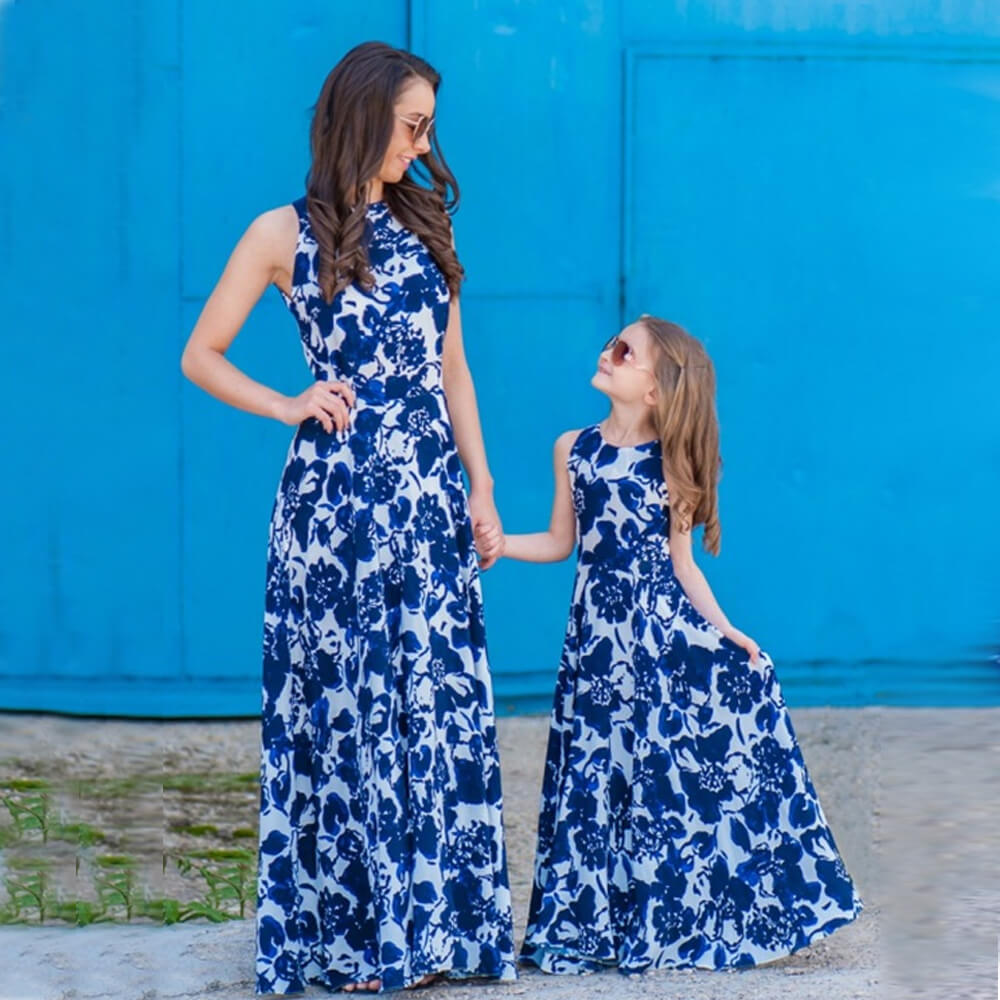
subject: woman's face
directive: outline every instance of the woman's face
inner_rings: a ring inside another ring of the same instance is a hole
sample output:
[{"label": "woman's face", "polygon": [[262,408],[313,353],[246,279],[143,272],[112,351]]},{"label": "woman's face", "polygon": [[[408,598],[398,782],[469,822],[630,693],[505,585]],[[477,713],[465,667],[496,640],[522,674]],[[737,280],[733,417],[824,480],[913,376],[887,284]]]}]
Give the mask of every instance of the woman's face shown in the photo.
[{"label": "woman's face", "polygon": [[435,111],[435,96],[431,85],[421,77],[414,77],[400,92],[394,108],[394,127],[387,151],[377,177],[384,183],[397,183],[402,179],[413,160],[430,151],[429,137],[426,133],[417,140],[413,140],[414,126],[422,117],[433,118]]}]

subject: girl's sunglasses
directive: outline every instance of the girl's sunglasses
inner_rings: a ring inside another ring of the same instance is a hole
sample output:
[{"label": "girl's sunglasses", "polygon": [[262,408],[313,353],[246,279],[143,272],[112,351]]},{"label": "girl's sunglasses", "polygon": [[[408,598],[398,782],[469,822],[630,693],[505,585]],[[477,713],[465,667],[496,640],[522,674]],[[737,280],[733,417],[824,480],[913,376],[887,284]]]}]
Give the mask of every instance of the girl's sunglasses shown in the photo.
[{"label": "girl's sunglasses", "polygon": [[618,334],[607,341],[602,349],[602,353],[611,350],[610,361],[616,367],[626,363],[641,371],[651,372],[650,368],[635,363],[633,349]]},{"label": "girl's sunglasses", "polygon": [[429,132],[435,121],[434,117],[429,118],[424,115],[418,115],[415,121],[401,115],[396,116],[411,128],[411,138],[414,143],[418,142],[422,138]]}]

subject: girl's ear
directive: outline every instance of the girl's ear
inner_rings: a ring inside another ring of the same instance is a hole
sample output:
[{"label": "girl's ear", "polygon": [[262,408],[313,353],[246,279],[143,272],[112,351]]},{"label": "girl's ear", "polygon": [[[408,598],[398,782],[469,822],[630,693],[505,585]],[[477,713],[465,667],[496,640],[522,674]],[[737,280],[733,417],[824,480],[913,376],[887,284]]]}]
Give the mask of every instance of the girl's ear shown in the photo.
[{"label": "girl's ear", "polygon": [[643,398],[645,403],[650,406],[654,407],[657,405],[659,394],[659,387],[655,383],[651,388],[647,390]]}]

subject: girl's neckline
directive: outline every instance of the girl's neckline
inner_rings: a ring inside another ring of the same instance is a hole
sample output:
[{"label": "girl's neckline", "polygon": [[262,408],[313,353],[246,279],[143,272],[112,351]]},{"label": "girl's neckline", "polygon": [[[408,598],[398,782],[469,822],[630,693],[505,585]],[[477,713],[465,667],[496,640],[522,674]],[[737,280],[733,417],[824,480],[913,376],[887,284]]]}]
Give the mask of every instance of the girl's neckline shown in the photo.
[{"label": "girl's neckline", "polygon": [[612,443],[606,439],[599,422],[594,428],[600,440],[604,446],[620,450],[642,449],[655,444],[659,444],[659,438],[655,437],[649,440],[630,445],[617,445]]}]

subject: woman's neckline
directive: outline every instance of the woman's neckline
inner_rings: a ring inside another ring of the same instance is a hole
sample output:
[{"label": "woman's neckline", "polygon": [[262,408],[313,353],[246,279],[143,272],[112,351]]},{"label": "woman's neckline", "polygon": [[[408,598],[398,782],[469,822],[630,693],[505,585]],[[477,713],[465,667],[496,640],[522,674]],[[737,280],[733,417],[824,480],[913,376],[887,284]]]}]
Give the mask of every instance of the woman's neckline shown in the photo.
[{"label": "woman's neckline", "polygon": [[641,449],[659,443],[659,438],[655,437],[635,444],[627,444],[617,445],[607,440],[601,427],[600,423],[594,425],[595,429],[602,444],[608,447],[621,450],[632,449]]}]

